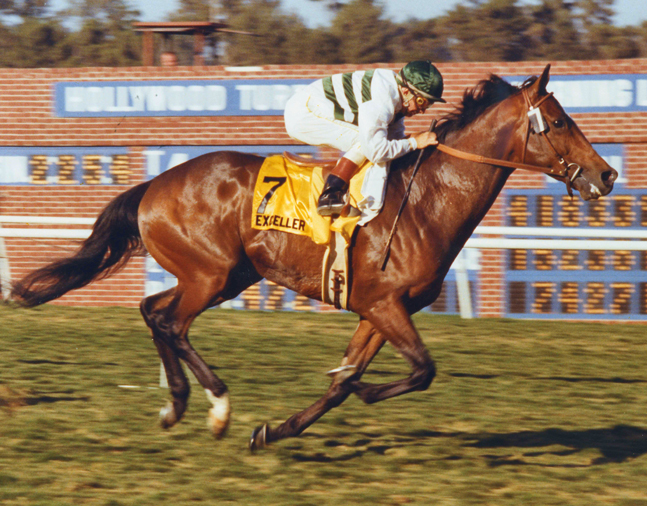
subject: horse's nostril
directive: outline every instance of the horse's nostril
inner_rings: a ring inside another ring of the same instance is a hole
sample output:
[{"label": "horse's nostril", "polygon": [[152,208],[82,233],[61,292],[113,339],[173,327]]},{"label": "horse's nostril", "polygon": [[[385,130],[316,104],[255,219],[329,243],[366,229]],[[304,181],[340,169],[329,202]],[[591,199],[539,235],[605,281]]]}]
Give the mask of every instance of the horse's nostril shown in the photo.
[{"label": "horse's nostril", "polygon": [[614,169],[610,169],[609,171],[605,171],[601,176],[601,178],[605,185],[609,186],[613,184],[616,180],[618,176],[618,172]]}]

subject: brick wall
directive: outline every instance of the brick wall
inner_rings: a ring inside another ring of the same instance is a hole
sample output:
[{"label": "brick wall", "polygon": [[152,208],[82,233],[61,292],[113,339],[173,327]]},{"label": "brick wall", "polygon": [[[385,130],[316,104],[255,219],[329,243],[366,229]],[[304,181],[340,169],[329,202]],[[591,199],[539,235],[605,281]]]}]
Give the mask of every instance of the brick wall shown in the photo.
[{"label": "brick wall", "polygon": [[[0,147],[39,146],[127,146],[135,183],[144,179],[143,151],[146,147],[164,145],[268,145],[293,143],[284,130],[282,116],[225,117],[59,118],[53,114],[53,88],[56,82],[83,81],[122,81],[319,78],[334,73],[354,70],[360,67],[349,65],[331,66],[269,65],[256,70],[215,67],[162,67],[58,69],[4,69],[0,79],[0,110],[4,124],[0,134]],[[93,217],[112,198],[126,188],[122,186],[41,186],[0,186],[0,215]],[[632,187],[647,188],[647,113],[611,113],[607,114],[574,114],[574,119],[592,143],[621,143],[625,145],[625,171]],[[120,274],[62,298],[59,303],[81,305],[136,305],[144,292],[143,259],[137,258]],[[507,76],[517,75],[523,77],[540,74],[546,62],[525,62],[521,63],[470,63],[438,64],[446,83],[444,97],[451,103],[459,103],[464,90],[492,73]],[[19,239],[7,238],[5,242],[13,279],[78,246],[78,241]],[[479,312],[483,316],[497,316],[501,314],[503,264],[500,252],[483,252]],[[647,60],[629,60],[561,62],[552,65],[551,75],[608,74],[647,74]],[[544,186],[541,175],[517,172],[509,179],[508,188],[536,188]],[[452,109],[450,104],[434,106],[426,115],[408,121],[408,129],[426,130],[432,117],[441,115]],[[502,205],[497,201],[483,224],[494,225],[502,223]],[[373,65],[396,70],[399,65]],[[5,228],[27,226],[4,224]],[[322,156],[333,156],[332,152],[323,152]]]}]

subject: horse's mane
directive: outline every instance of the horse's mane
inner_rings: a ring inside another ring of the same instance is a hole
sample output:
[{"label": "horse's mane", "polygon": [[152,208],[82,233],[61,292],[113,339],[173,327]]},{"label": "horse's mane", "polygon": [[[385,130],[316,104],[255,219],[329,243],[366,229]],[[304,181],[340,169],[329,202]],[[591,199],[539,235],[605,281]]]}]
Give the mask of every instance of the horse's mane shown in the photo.
[{"label": "horse's mane", "polygon": [[533,83],[538,77],[531,77],[519,87],[513,85],[507,82],[497,75],[491,74],[489,78],[480,81],[475,87],[465,90],[461,104],[457,106],[455,110],[449,113],[440,119],[439,123],[435,130],[439,140],[443,140],[448,133],[460,130],[472,122],[491,106],[500,102],[514,94],[524,87]]}]

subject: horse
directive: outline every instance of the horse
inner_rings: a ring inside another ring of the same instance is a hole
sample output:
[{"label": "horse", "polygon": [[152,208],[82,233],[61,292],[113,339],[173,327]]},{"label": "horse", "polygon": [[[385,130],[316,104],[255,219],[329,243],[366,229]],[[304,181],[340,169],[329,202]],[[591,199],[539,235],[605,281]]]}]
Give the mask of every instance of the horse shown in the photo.
[{"label": "horse", "polygon": [[[320,399],[274,428],[265,423],[254,428],[248,447],[253,451],[283,439],[297,436],[353,393],[368,404],[428,388],[437,373],[435,363],[412,322],[411,315],[434,302],[454,259],[498,196],[516,166],[535,166],[563,180],[587,201],[609,194],[618,175],[596,152],[553,95],[547,92],[550,64],[539,77],[533,76],[517,87],[494,75],[465,90],[461,104],[439,121],[436,131],[442,145],[457,152],[477,154],[480,160],[458,158],[436,149],[410,153],[392,162],[383,209],[379,215],[354,233],[350,263],[352,272],[348,309],[360,317],[339,367],[331,371],[331,384]],[[76,253],[34,271],[12,286],[11,298],[26,308],[40,305],[115,272],[135,254],[145,249],[163,268],[177,277],[177,286],[141,300],[140,309],[166,371],[171,398],[160,413],[161,426],[168,429],[184,416],[191,388],[181,365],[183,360],[196,377],[212,404],[208,414],[208,425],[216,439],[224,436],[230,420],[230,400],[227,385],[214,373],[188,341],[189,328],[199,313],[230,299],[264,278],[313,299],[321,300],[323,246],[314,244],[308,237],[271,230],[256,230],[251,227],[253,190],[263,157],[228,151],[207,154],[188,161],[116,196],[98,216],[92,231]],[[380,385],[360,381],[372,360],[387,341],[402,355],[412,369],[409,376]],[[393,236],[387,266],[382,270],[382,253],[396,215],[400,218],[397,233]],[[528,108],[540,111],[544,124],[543,134],[529,120]],[[399,215],[400,204],[406,192],[408,202]]]}]

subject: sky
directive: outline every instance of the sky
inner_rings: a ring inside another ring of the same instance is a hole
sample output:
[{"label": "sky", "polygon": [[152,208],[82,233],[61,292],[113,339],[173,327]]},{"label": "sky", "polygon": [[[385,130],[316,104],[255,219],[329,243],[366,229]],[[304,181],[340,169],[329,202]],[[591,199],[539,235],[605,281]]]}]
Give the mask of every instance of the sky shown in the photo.
[{"label": "sky", "polygon": [[[401,22],[412,17],[422,19],[426,19],[439,16],[451,9],[462,0],[382,0],[387,16],[395,22]],[[332,15],[322,6],[322,2],[306,0],[280,0],[284,10],[299,15],[308,26],[313,27],[329,24]],[[647,9],[645,5],[645,0],[615,0],[614,7],[616,14],[614,22],[617,26],[638,25],[647,20]],[[167,15],[176,9],[178,4],[178,0],[128,0],[131,5],[142,12],[142,21],[164,21]],[[54,4],[63,4],[66,0],[54,0]],[[531,4],[534,0],[522,0]]]}]

